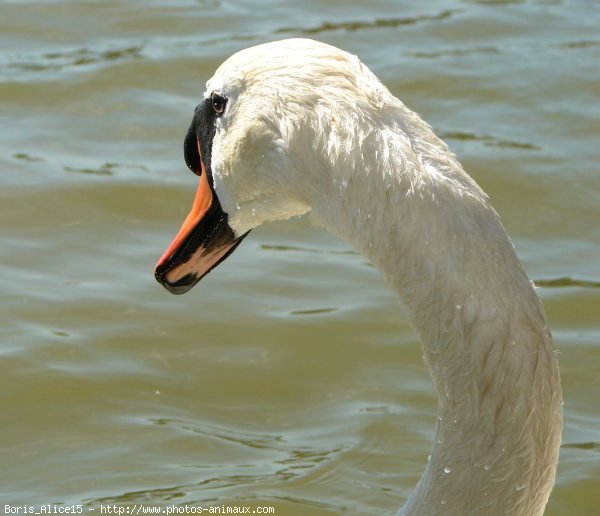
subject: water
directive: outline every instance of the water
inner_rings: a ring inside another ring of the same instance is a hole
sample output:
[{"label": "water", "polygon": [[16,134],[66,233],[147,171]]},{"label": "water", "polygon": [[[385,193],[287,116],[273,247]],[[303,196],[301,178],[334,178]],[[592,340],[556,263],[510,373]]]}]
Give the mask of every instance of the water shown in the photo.
[{"label": "water", "polygon": [[393,91],[424,116],[451,146],[465,166],[490,195],[542,297],[560,350],[565,404],[565,432],[557,483],[547,515],[594,515],[600,503],[600,433],[598,364],[600,357],[599,287],[598,68],[600,45],[598,3],[582,1],[304,1],[104,1],[25,1],[0,3],[0,243],[2,252],[0,346],[0,503],[5,504],[82,503],[92,509],[101,503],[158,505],[242,503],[275,506],[284,515],[393,514],[409,494],[424,467],[434,436],[435,398],[418,343],[401,308],[376,271],[346,246],[299,219],[255,230],[230,259],[186,296],[171,297],[153,279],[153,267],[190,206],[196,181],[183,164],[182,143],[193,109],[215,67],[235,50],[264,41],[297,35],[320,39],[358,54]]}]

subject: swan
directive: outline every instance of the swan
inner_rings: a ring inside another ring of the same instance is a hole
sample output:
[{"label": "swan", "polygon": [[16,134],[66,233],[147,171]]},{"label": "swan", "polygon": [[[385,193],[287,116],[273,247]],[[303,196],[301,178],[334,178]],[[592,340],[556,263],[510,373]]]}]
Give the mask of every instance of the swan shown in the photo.
[{"label": "swan", "polygon": [[345,240],[371,261],[398,293],[421,340],[424,358],[435,384],[438,398],[436,434],[429,459],[417,486],[399,512],[405,515],[542,515],[555,480],[562,429],[562,397],[557,357],[543,308],[488,197],[426,123],[396,98],[356,56],[323,43],[305,39],[288,39],[246,48],[226,60],[209,80],[184,141],[184,160],[200,180],[190,213],[157,264],[154,276],[170,293],[184,294],[231,253],[250,231],[261,224],[310,212],[313,222]]}]

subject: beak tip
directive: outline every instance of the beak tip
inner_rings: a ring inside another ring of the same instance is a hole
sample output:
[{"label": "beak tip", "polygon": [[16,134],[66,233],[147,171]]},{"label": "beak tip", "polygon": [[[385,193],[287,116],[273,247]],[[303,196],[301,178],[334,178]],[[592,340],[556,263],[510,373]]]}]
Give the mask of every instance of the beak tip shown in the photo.
[{"label": "beak tip", "polygon": [[167,274],[169,271],[166,267],[158,265],[154,272],[155,278],[169,293],[176,295],[180,295],[189,291],[200,279],[195,273],[189,273],[181,278],[174,283],[169,282],[167,278]]}]

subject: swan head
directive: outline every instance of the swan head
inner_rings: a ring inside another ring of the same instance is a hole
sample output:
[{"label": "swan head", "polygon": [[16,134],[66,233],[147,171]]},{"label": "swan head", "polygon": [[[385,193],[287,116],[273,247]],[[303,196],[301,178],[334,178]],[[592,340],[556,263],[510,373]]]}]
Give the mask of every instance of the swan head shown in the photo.
[{"label": "swan head", "polygon": [[348,158],[348,150],[353,149],[359,136],[355,128],[379,115],[390,93],[356,57],[329,45],[306,39],[292,39],[263,44],[240,51],[225,61],[208,82],[203,100],[196,109],[184,143],[184,153],[187,166],[200,177],[193,207],[175,239],[157,263],[155,276],[172,293],[184,293],[230,254],[251,229],[266,222],[290,218],[310,211],[313,197],[326,195],[325,188],[337,162]]}]

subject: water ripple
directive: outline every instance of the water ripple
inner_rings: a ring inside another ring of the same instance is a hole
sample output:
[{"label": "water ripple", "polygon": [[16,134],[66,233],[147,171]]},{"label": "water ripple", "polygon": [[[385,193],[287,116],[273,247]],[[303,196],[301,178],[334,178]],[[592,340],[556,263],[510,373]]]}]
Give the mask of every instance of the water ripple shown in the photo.
[{"label": "water ripple", "polygon": [[351,250],[331,250],[311,248],[302,246],[278,245],[263,244],[259,246],[261,250],[275,251],[296,252],[302,252],[320,254],[347,255],[356,255],[357,253]]},{"label": "water ripple", "polygon": [[323,22],[321,25],[314,27],[284,27],[275,31],[276,34],[292,33],[315,34],[340,30],[349,32],[363,30],[386,28],[393,28],[403,26],[413,25],[424,22],[444,20],[455,14],[458,10],[444,10],[439,13],[430,15],[423,15],[411,17],[393,18],[381,18],[370,21]]},{"label": "water ripple", "polygon": [[505,139],[489,135],[479,135],[474,133],[462,131],[450,131],[444,132],[440,131],[440,135],[442,139],[466,141],[477,141],[483,143],[483,145],[492,147],[511,148],[526,150],[542,150],[542,148],[532,143]]},{"label": "water ripple", "polygon": [[600,288],[600,282],[596,281],[586,280],[582,280],[569,277],[563,277],[559,278],[542,280],[535,280],[534,282],[537,287],[575,287],[596,288]]},{"label": "water ripple", "polygon": [[436,51],[428,51],[407,52],[406,55],[418,58],[436,58],[448,56],[455,56],[455,57],[475,54],[488,53],[493,53],[497,54],[501,51],[496,47],[482,46],[484,47],[461,48],[451,49],[447,49]]},{"label": "water ripple", "polygon": [[316,308],[318,309],[296,310],[292,311],[291,310],[290,315],[317,315],[329,313],[334,312],[338,310],[338,308]]},{"label": "water ripple", "polygon": [[116,505],[126,504],[134,502],[150,502],[154,503],[161,502],[170,502],[178,499],[186,495],[186,488],[192,487],[187,485],[181,485],[164,488],[160,488],[147,490],[131,491],[116,495],[83,500],[85,507],[92,508],[107,504]]},{"label": "water ripple", "polygon": [[561,448],[569,448],[585,450],[600,450],[600,443],[591,441],[590,442],[574,443],[566,443],[562,444]]},{"label": "water ripple", "polygon": [[29,162],[41,162],[45,161],[43,157],[33,156],[29,154],[23,152],[19,152],[12,155],[13,158],[16,159]]},{"label": "water ripple", "polygon": [[171,426],[184,431],[240,445],[254,449],[263,449],[267,448],[276,449],[285,442],[282,436],[275,434],[255,434],[250,437],[247,433],[215,426],[203,424],[201,427],[194,423],[182,420],[170,418],[149,418],[150,422],[160,426]]},{"label": "water ripple", "polygon": [[111,48],[102,50],[98,50],[86,48],[81,48],[69,51],[45,53],[40,55],[27,55],[23,56],[19,55],[14,56],[15,61],[8,63],[7,67],[27,71],[37,72],[54,71],[59,71],[66,68],[83,66],[106,62],[112,62],[130,59],[134,59],[142,57],[143,45],[130,45],[119,48]]},{"label": "water ripple", "polygon": [[600,46],[600,40],[581,40],[579,41],[567,42],[559,44],[559,48],[570,49],[593,48]]},{"label": "water ripple", "polygon": [[139,171],[147,171],[146,167],[142,165],[137,165],[118,163],[103,163],[97,168],[90,168],[86,167],[80,168],[68,166],[63,166],[63,171],[71,173],[76,173],[96,175],[114,175],[114,171],[118,168],[122,168],[135,169]]}]

